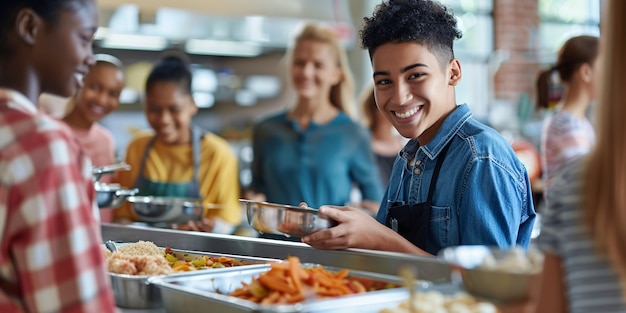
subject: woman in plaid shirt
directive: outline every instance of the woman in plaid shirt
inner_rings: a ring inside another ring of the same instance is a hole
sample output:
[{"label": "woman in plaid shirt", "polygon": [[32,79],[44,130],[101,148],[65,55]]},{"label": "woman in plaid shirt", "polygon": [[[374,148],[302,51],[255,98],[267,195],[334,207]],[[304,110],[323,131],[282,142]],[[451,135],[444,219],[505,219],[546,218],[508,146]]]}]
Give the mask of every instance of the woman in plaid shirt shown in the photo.
[{"label": "woman in plaid shirt", "polygon": [[100,244],[99,224],[94,215],[94,193],[90,163],[67,127],[38,110],[34,104],[41,93],[46,92],[66,97],[72,96],[80,86],[83,76],[94,62],[91,47],[92,39],[97,27],[97,9],[94,0],[34,0],[30,1],[0,1],[0,312],[115,312],[115,306]]}]

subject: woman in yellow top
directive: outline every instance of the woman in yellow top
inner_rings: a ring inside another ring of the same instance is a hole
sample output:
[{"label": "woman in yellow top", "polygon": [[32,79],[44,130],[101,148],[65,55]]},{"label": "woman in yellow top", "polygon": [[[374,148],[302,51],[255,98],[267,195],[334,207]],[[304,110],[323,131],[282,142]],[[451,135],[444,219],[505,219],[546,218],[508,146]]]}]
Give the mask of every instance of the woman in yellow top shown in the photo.
[{"label": "woman in yellow top", "polygon": [[[132,166],[131,171],[117,173],[118,181],[122,186],[139,188],[139,194],[166,197],[179,197],[202,198],[205,203],[218,204],[222,209],[206,210],[203,220],[182,225],[173,225],[179,229],[231,234],[241,219],[241,207],[238,200],[240,192],[238,180],[237,160],[227,142],[214,134],[202,130],[191,125],[191,119],[198,109],[192,97],[191,86],[192,75],[185,61],[176,56],[168,56],[155,66],[149,75],[146,82],[145,115],[155,134],[138,135],[127,147],[125,162]],[[128,204],[114,211],[117,221],[138,219]]]}]

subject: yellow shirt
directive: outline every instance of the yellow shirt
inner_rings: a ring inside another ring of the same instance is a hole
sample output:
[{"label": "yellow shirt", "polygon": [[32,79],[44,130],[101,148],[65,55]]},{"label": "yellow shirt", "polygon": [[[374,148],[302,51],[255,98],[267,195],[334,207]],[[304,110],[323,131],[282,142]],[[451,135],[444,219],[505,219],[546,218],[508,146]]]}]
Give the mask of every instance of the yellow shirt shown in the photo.
[{"label": "yellow shirt", "polygon": [[[227,142],[213,133],[206,133],[201,142],[201,150],[199,162],[198,179],[199,192],[205,203],[222,205],[223,209],[211,210],[206,210],[205,217],[216,216],[233,225],[238,225],[241,220],[240,188],[238,180],[238,167],[236,158]],[[158,182],[177,182],[184,183],[192,180],[194,169],[191,144],[181,145],[168,145],[155,141],[147,157],[143,175],[150,180]],[[142,158],[146,147],[153,134],[142,134],[135,138],[128,146],[125,158],[125,162],[132,166],[130,171],[117,171],[116,176],[117,182],[123,187],[132,188],[138,176]],[[137,221],[137,217],[128,203],[115,210],[115,218],[129,218]]]}]

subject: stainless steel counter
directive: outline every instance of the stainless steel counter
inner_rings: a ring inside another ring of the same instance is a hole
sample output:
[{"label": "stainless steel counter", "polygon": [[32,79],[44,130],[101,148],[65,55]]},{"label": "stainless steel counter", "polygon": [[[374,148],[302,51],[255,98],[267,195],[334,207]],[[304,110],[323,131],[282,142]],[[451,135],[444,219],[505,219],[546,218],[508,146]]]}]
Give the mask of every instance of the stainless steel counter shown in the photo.
[{"label": "stainless steel counter", "polygon": [[139,226],[128,226],[112,224],[102,224],[102,232],[103,240],[134,242],[140,240],[152,241],[159,246],[168,246],[179,249],[271,258],[285,259],[290,255],[299,257],[302,262],[313,263],[342,268],[396,275],[397,269],[404,265],[413,265],[417,270],[419,278],[437,283],[449,282],[451,270],[449,265],[431,257],[422,257],[398,253],[356,249],[350,249],[338,251],[318,250],[302,243],[256,238],[174,230]]}]

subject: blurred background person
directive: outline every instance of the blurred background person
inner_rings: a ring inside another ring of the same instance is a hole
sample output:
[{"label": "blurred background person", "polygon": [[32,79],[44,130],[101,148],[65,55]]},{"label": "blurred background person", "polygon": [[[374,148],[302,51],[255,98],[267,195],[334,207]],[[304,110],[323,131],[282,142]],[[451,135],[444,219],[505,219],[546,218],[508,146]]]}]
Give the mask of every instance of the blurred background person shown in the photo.
[{"label": "blurred background person", "polygon": [[377,106],[374,95],[374,89],[373,85],[369,85],[361,94],[360,99],[362,118],[363,124],[371,131],[372,149],[374,153],[382,186],[387,186],[394,162],[399,152],[406,142],[397,132],[389,120],[387,120]]},{"label": "blurred background person", "polygon": [[[139,135],[129,143],[125,157],[125,162],[132,166],[130,171],[117,172],[117,182],[124,187],[139,188],[139,194],[164,197],[200,198],[206,203],[219,206],[219,209],[207,209],[202,220],[174,226],[179,229],[231,234],[241,220],[241,206],[239,202],[240,189],[238,179],[238,167],[237,160],[227,142],[216,135],[192,125],[191,120],[198,110],[191,93],[192,75],[188,65],[182,57],[177,55],[169,55],[154,67],[147,78],[145,89],[145,115],[154,132]],[[138,220],[131,207],[127,205],[114,210],[116,221]]]},{"label": "blurred background person", "polygon": [[349,203],[353,184],[358,188],[361,194],[360,207],[375,212],[382,197],[382,190],[367,130],[351,118],[354,108],[354,83],[347,61],[346,53],[337,36],[332,30],[313,24],[308,24],[301,30],[286,56],[292,85],[297,95],[297,103],[285,111],[265,119],[253,126],[253,180],[247,196],[252,199],[297,206],[302,201],[314,208],[327,204],[342,205]]},{"label": "blurred background person", "polygon": [[560,168],[569,162],[589,152],[595,141],[595,133],[592,125],[587,116],[589,106],[595,100],[594,87],[594,77],[593,68],[598,55],[598,38],[591,36],[579,36],[568,39],[559,51],[558,58],[555,66],[541,73],[537,80],[537,107],[541,109],[549,108],[550,104],[549,94],[552,86],[551,76],[556,71],[563,86],[563,97],[556,105],[555,111],[544,121],[542,130],[540,152],[545,185],[544,198],[547,199],[552,180]]},{"label": "blurred background person", "polygon": [[626,312],[626,229],[623,224],[626,216],[626,199],[624,191],[626,187],[626,135],[625,123],[626,115],[623,92],[626,80],[623,74],[626,70],[626,42],[622,39],[626,29],[626,2],[619,0],[605,2],[604,14],[602,21],[601,52],[595,74],[600,81],[596,86],[599,96],[596,124],[597,142],[589,154],[565,166],[554,179],[547,207],[543,215],[543,223],[539,243],[546,256],[538,312],[605,313]]},{"label": "blurred background person", "polygon": [[[97,122],[119,107],[119,98],[125,83],[123,66],[120,60],[113,56],[104,54],[94,55],[95,63],[84,78],[82,88],[68,102],[69,112],[63,119],[73,132],[94,166],[103,166],[115,163],[115,144],[111,132]],[[112,210],[100,210],[101,222],[112,222],[113,214]],[[103,175],[99,181],[105,183],[111,182],[112,175]]]}]

